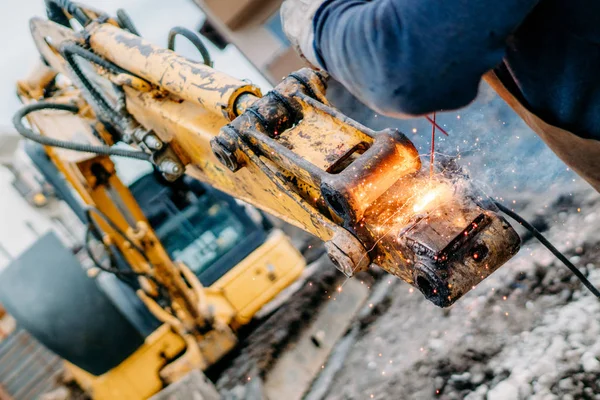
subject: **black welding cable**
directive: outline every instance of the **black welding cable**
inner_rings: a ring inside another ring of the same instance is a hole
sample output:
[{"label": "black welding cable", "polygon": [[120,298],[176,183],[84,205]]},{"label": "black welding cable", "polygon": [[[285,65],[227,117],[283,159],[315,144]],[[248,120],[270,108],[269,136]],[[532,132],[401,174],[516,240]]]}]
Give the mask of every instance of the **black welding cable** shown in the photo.
[{"label": "black welding cable", "polygon": [[150,161],[150,155],[145,152],[121,149],[105,146],[96,146],[80,143],[76,143],[52,138],[41,135],[26,127],[23,122],[23,118],[33,112],[44,110],[59,110],[68,111],[74,113],[78,113],[78,107],[67,104],[61,104],[42,101],[22,107],[14,116],[13,123],[17,131],[24,137],[45,146],[57,147],[69,150],[112,156],[124,157],[146,161]]},{"label": "black welding cable", "polygon": [[516,221],[532,233],[533,236],[535,237],[563,263],[596,297],[600,298],[600,291],[586,278],[584,274],[580,272],[578,268],[566,258],[566,256],[553,246],[538,230],[519,215],[502,204],[495,201],[495,205],[505,214]]},{"label": "black welding cable", "polygon": [[178,26],[171,29],[168,36],[168,49],[174,51],[175,49],[175,38],[179,35],[183,36],[189,40],[196,48],[200,53],[203,59],[203,63],[208,66],[212,67],[213,63],[210,54],[208,50],[202,41],[199,35],[192,31],[188,29],[183,27]]}]

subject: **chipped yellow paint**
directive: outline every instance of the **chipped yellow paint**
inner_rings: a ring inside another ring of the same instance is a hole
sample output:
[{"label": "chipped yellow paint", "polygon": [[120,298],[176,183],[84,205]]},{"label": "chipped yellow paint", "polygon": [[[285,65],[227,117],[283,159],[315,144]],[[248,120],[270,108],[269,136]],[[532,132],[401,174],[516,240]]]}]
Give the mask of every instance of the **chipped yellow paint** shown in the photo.
[{"label": "chipped yellow paint", "polygon": [[207,111],[202,107],[189,101],[182,101],[170,96],[156,98],[150,93],[140,93],[130,88],[126,88],[128,110],[144,127],[151,127],[164,141],[169,141],[184,152],[181,157],[190,160],[186,172],[191,176],[210,184],[216,188],[256,206],[325,240],[330,240],[333,235],[334,225],[325,219],[311,207],[307,206],[296,194],[283,190],[257,166],[250,161],[245,168],[234,173],[221,164],[210,149],[210,141],[228,121],[224,118]]},{"label": "chipped yellow paint", "polygon": [[172,51],[155,46],[141,38],[109,24],[103,24],[91,29],[90,44],[96,53],[113,62],[128,71],[186,100],[202,105],[205,109],[217,114],[231,118],[235,118],[235,100],[244,93],[251,93],[260,96],[260,90],[255,86],[214,70],[200,63],[181,57]]}]

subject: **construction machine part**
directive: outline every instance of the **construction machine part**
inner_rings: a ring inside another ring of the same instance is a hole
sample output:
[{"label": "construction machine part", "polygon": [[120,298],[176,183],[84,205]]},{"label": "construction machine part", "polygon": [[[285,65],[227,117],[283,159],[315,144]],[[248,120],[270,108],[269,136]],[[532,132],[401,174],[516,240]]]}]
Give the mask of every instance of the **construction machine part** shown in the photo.
[{"label": "construction machine part", "polygon": [[[495,211],[482,208],[468,192],[461,190],[462,183],[437,174],[434,179],[422,171],[419,154],[408,138],[396,130],[373,131],[353,121],[330,106],[325,98],[326,84],[324,75],[309,69],[303,69],[292,74],[262,98],[252,86],[218,73],[199,63],[195,63],[108,24],[99,24],[89,29],[89,43],[93,51],[118,66],[158,86],[167,95],[124,88],[128,111],[143,127],[156,133],[161,141],[169,145],[186,166],[186,173],[236,197],[244,200],[313,234],[326,242],[332,260],[345,275],[352,276],[372,263],[417,287],[433,302],[442,307],[449,306],[516,253],[519,241],[511,227],[496,229],[506,224]],[[486,255],[474,263],[470,253],[483,242],[487,250]],[[436,228],[424,234],[404,236],[408,232],[432,223]]]},{"label": "construction machine part", "polygon": [[[90,37],[90,44],[101,57],[110,60],[115,58],[120,60],[119,66],[137,76],[172,93],[177,95],[186,100],[202,104],[207,110],[231,119],[236,116],[235,105],[237,98],[243,94],[248,93],[260,96],[260,88],[229,76],[200,63],[194,62],[178,55],[172,51],[154,46],[146,46],[143,39],[110,24],[102,24],[94,28]],[[180,80],[182,72],[190,78],[182,85]],[[121,58],[123,51],[129,55],[126,59]]]},{"label": "construction machine part", "polygon": [[211,381],[207,379],[201,371],[195,370],[177,382],[170,385],[160,392],[149,398],[149,400],[172,400],[183,399],[206,400],[219,400],[222,398],[219,394]]},{"label": "construction machine part", "polygon": [[130,399],[145,399],[161,390],[166,385],[159,373],[168,362],[174,360],[185,350],[186,344],[180,336],[173,332],[168,325],[164,324],[149,335],[141,346],[129,357],[110,370],[102,374],[94,375],[70,363],[66,363],[65,367],[81,388],[95,400]]},{"label": "construction machine part", "polygon": [[143,337],[134,327],[115,307],[107,297],[87,275],[71,251],[65,248],[55,234],[51,232],[43,236],[5,269],[0,275],[0,302],[19,324],[44,345],[65,360],[78,365],[92,374],[100,375],[119,365],[145,343]]},{"label": "construction machine part", "polygon": [[433,177],[422,170],[419,156],[411,141],[394,129],[375,132],[350,120],[328,105],[324,98],[325,86],[319,74],[307,69],[292,74],[266,96],[254,102],[249,109],[220,132],[214,141],[232,143],[237,136],[236,157],[241,160],[243,154],[255,154],[267,161],[257,160],[263,170],[273,169],[284,178],[285,190],[298,192],[302,199],[336,224],[332,226],[333,236],[323,238],[332,261],[349,278],[372,263],[415,286],[436,305],[447,308],[512,257],[519,249],[520,239],[510,225],[493,209],[485,208],[466,178],[436,173]]},{"label": "construction machine part", "polygon": [[[472,186],[461,177],[450,179],[445,177],[425,178],[417,174],[400,180],[383,196],[373,204],[365,215],[363,222],[369,230],[386,232],[379,244],[387,253],[386,258],[395,259],[398,266],[409,266],[398,270],[396,274],[420,290],[424,296],[438,306],[448,307],[516,254],[520,247],[520,238],[504,218],[493,210],[483,208],[479,199],[475,197]],[[398,215],[394,211],[402,208],[412,211],[404,215]]]}]

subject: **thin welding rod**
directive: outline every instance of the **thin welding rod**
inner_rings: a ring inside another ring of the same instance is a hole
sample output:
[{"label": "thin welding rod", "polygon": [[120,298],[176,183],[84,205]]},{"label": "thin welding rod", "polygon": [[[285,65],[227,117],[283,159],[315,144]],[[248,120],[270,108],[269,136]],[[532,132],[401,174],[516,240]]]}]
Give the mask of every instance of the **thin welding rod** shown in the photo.
[{"label": "thin welding rod", "polygon": [[441,131],[444,135],[449,136],[449,134],[441,127],[436,123],[436,121],[427,115],[423,117],[426,119],[436,127],[437,129]]},{"label": "thin welding rod", "polygon": [[432,126],[431,144],[430,165],[430,178],[433,178],[434,173],[435,149],[435,139],[436,125],[437,127],[436,120],[436,112],[433,113]]}]

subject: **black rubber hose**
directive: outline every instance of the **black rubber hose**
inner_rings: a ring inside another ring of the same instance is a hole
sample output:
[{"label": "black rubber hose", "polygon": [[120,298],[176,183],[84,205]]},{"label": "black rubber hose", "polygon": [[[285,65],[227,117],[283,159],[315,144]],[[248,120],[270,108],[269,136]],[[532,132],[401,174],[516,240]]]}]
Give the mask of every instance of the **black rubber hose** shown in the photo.
[{"label": "black rubber hose", "polygon": [[103,123],[111,125],[118,128],[121,133],[126,131],[128,123],[127,116],[114,109],[110,102],[94,85],[83,71],[76,58],[80,57],[114,73],[128,73],[125,70],[89,51],[75,44],[71,43],[66,45],[61,48],[61,52],[75,76],[73,77],[86,98],[87,102],[92,105],[99,118]]},{"label": "black rubber hose", "polygon": [[577,267],[573,264],[541,234],[538,230],[519,215],[502,204],[495,201],[495,205],[504,213],[516,221],[529,231],[549,250],[582,282],[596,297],[600,298],[600,291],[581,273]]},{"label": "black rubber hose", "polygon": [[56,1],[52,0],[45,0],[46,8],[46,13],[49,20],[53,22],[61,25],[66,27],[70,27],[69,20],[64,11],[60,6],[56,4]]},{"label": "black rubber hose", "polygon": [[[89,206],[84,210],[88,226],[94,227],[99,234],[99,229],[91,215],[92,211],[113,229],[137,251],[144,259],[147,262],[151,269],[155,268],[142,248],[141,248],[135,243],[110,219],[101,211],[95,207]],[[149,274],[135,272],[139,276],[144,276],[155,284],[159,291],[160,296],[166,301],[168,302],[170,297],[169,293],[165,286],[159,283],[156,278]]]},{"label": "black rubber hose", "polygon": [[[96,259],[91,248],[90,243],[92,236],[93,232],[98,230],[92,225],[88,225],[86,232],[84,244],[85,244],[86,253],[93,263],[95,267],[103,271],[114,274],[118,276],[125,276],[129,277],[134,276],[142,276],[143,274],[138,273],[134,271],[126,271],[111,267],[107,267],[101,264],[99,260]],[[103,243],[104,248],[108,252],[108,247]]]},{"label": "black rubber hose", "polygon": [[143,257],[146,262],[152,266],[151,263],[144,250],[140,247],[134,242],[110,219],[102,212],[98,209],[89,205],[84,211],[85,211],[86,218],[89,224],[94,224],[94,221],[91,215],[92,212],[96,214],[99,217],[114,230],[125,240]]},{"label": "black rubber hose", "polygon": [[168,49],[174,51],[175,49],[175,38],[179,35],[183,36],[189,40],[196,48],[200,53],[203,59],[203,63],[208,66],[212,67],[213,63],[210,54],[208,50],[202,41],[199,35],[192,31],[186,28],[178,26],[171,29],[168,36]]},{"label": "black rubber hose", "polygon": [[127,30],[133,34],[139,36],[140,36],[139,32],[133,23],[131,19],[127,13],[124,9],[118,9],[116,13],[117,19],[121,27]]},{"label": "black rubber hose", "polygon": [[87,25],[90,21],[90,19],[83,11],[81,7],[69,0],[46,0],[47,13],[50,20],[65,26],[69,26],[69,22],[65,12],[66,12],[72,16],[83,26]]},{"label": "black rubber hose", "polygon": [[91,51],[84,48],[74,43],[70,43],[65,45],[61,49],[62,52],[66,52],[77,55],[114,73],[119,73],[132,74],[115,64],[105,59]]},{"label": "black rubber hose", "polygon": [[96,146],[80,143],[76,143],[52,138],[41,135],[26,127],[23,122],[23,118],[33,112],[44,110],[60,110],[75,113],[79,111],[76,106],[67,104],[60,104],[41,101],[23,107],[13,116],[13,123],[16,130],[24,137],[45,146],[56,147],[76,151],[103,155],[124,157],[146,161],[150,161],[150,155],[144,152],[113,148],[106,146]]},{"label": "black rubber hose", "polygon": [[[84,209],[87,222],[88,222],[88,227],[90,227],[100,236],[100,230],[91,215],[92,211],[113,229],[137,251],[141,255],[151,268],[155,268],[152,264],[142,248],[141,248],[135,243],[110,219],[101,211],[95,207],[89,206]],[[157,279],[151,275],[146,273],[131,271],[138,276],[144,276],[155,284],[159,291],[160,296],[167,301],[170,297],[168,290],[163,285],[159,283]],[[113,272],[113,271],[105,269],[105,266],[104,270],[108,272]],[[125,272],[119,269],[117,271]],[[101,265],[100,269],[104,268]]]},{"label": "black rubber hose", "polygon": [[99,115],[99,117],[103,118],[109,121],[113,124],[120,127],[120,119],[116,110],[112,107],[108,101],[96,88],[90,81],[81,68],[75,57],[75,53],[72,53],[67,46],[67,48],[63,49],[63,55],[69,66],[72,70],[74,74],[83,93],[87,97],[87,101],[94,106],[95,110]]}]

